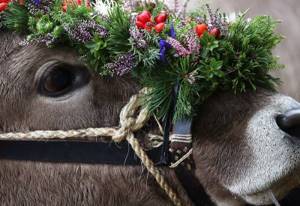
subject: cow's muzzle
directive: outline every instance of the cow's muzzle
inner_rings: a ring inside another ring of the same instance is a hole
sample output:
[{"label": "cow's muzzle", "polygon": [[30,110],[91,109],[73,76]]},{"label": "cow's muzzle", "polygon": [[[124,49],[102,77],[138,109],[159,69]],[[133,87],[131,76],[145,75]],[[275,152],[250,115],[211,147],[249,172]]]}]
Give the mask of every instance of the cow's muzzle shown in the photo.
[{"label": "cow's muzzle", "polygon": [[276,122],[279,128],[286,133],[292,137],[296,137],[300,139],[300,108],[298,109],[289,110],[288,112],[278,115],[276,118]]}]

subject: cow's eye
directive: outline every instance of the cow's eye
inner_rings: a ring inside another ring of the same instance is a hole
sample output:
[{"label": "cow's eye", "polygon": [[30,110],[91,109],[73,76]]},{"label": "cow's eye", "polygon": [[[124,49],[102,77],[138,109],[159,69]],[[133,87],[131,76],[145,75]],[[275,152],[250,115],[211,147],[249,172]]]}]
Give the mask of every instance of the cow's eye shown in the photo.
[{"label": "cow's eye", "polygon": [[72,72],[66,69],[62,69],[55,69],[50,72],[49,73],[45,79],[44,82],[44,90],[48,93],[54,94],[65,91],[66,90],[71,87],[72,84],[74,80],[74,76]]},{"label": "cow's eye", "polygon": [[76,66],[63,63],[53,65],[45,71],[40,80],[39,88],[40,92],[42,95],[54,97],[63,95],[74,90],[74,89],[86,84],[88,82],[89,78],[89,73],[87,69],[85,67],[81,66]]}]

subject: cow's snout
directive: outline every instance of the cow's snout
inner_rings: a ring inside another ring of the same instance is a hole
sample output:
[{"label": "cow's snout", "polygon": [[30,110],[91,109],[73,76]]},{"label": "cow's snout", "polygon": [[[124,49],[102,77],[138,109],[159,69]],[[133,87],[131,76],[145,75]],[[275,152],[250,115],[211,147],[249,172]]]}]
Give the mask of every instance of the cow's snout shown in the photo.
[{"label": "cow's snout", "polygon": [[297,137],[300,138],[300,108],[298,109],[294,109],[287,112],[283,114],[278,115],[276,118],[276,122],[280,129],[288,134],[293,137]]}]

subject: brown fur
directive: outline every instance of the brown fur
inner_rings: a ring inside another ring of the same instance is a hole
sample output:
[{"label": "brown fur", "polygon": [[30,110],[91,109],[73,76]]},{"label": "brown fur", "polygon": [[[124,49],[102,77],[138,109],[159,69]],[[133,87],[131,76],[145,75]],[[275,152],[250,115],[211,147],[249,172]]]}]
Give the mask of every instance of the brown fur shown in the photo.
[{"label": "brown fur", "polygon": [[[89,84],[73,92],[66,97],[57,99],[43,97],[37,93],[38,70],[46,62],[54,59],[72,64],[81,64],[76,53],[65,48],[49,49],[35,45],[23,47],[18,46],[19,37],[0,33],[1,44],[0,65],[0,106],[0,125],[3,132],[14,131],[24,131],[42,129],[72,129],[92,127],[114,126],[118,125],[118,115],[122,106],[127,102],[130,96],[138,91],[138,85],[129,77],[103,79],[91,72],[92,78]],[[58,164],[23,162],[0,160],[0,193],[1,205],[171,205],[170,201],[153,179],[144,172],[142,167],[126,167],[98,165],[66,164]],[[220,92],[209,99],[201,108],[193,126],[193,135],[196,140],[194,147],[194,156],[197,168],[196,172],[197,176],[207,191],[215,200],[232,199],[232,195],[222,187],[222,183],[230,183],[248,163],[247,159],[240,160],[240,156],[251,158],[251,152],[243,141],[243,133],[248,118],[260,107],[268,101],[269,92],[261,90],[257,93],[249,93],[245,95],[236,95]],[[185,200],[189,202],[172,170],[165,170],[166,175]],[[233,200],[239,204],[241,200]]]}]

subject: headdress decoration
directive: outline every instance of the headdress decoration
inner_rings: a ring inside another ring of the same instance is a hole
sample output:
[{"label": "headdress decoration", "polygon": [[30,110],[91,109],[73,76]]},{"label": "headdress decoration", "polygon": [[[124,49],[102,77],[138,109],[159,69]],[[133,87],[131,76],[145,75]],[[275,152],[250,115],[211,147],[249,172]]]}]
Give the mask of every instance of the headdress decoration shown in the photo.
[{"label": "headdress decoration", "polygon": [[[282,36],[274,31],[278,22],[267,16],[257,16],[252,19],[245,19],[245,12],[238,15],[226,15],[218,10],[214,11],[208,5],[190,13],[176,9],[171,10],[162,2],[158,0],[153,2],[127,1],[123,2],[108,0],[98,0],[94,1],[84,0],[0,0],[0,29],[18,32],[27,35],[25,45],[34,42],[41,43],[51,48],[61,45],[72,47],[77,51],[88,67],[103,76],[121,76],[130,73],[143,87],[147,87],[148,91],[144,97],[144,106],[153,114],[166,122],[170,121],[175,123],[173,130],[178,132],[177,136],[171,135],[171,153],[191,154],[191,136],[187,133],[191,126],[190,121],[197,112],[200,105],[216,91],[230,91],[238,93],[254,90],[258,87],[274,89],[278,81],[268,73],[283,66],[278,63],[278,58],[272,54],[272,49],[281,41]],[[165,123],[165,143],[168,142],[168,132],[171,128],[170,123]],[[178,148],[178,143],[184,145]],[[175,160],[182,158],[175,156]]]},{"label": "headdress decoration", "polygon": [[236,93],[248,91],[248,89],[254,90],[259,86],[273,88],[277,80],[268,74],[270,70],[280,68],[276,57],[272,55],[272,50],[280,41],[282,37],[274,31],[277,22],[268,16],[258,16],[250,20],[246,19],[244,14],[240,14],[237,18],[232,19],[218,10],[214,11],[209,7],[195,11],[186,16],[185,12],[175,12],[169,9],[164,3],[157,1],[153,3],[142,3],[137,1],[119,2],[100,0],[93,2],[86,0],[28,0],[22,1],[0,0],[1,25],[6,29],[26,34],[28,42],[43,42],[49,47],[54,47],[61,44],[75,48],[89,67],[97,71],[100,75],[121,76],[131,72],[143,86],[150,88],[145,103],[149,110],[161,118],[165,117],[170,107],[172,90],[176,84],[180,84],[174,118],[175,120],[192,117],[200,104],[216,91],[231,90]]}]

